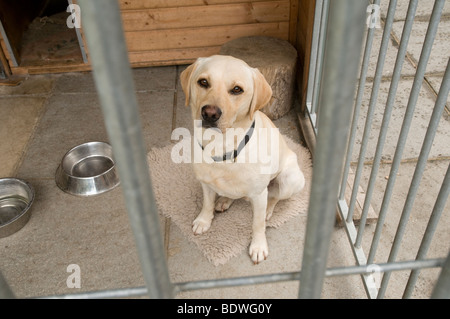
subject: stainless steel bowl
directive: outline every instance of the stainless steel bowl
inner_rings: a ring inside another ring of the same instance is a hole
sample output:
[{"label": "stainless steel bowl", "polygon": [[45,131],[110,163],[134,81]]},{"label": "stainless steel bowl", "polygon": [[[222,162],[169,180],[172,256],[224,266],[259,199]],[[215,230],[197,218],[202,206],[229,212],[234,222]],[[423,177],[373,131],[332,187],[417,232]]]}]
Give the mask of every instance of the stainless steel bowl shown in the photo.
[{"label": "stainless steel bowl", "polygon": [[68,193],[81,196],[89,196],[103,193],[116,187],[120,182],[115,167],[111,146],[103,142],[89,142],[75,147],[68,151],[63,158],[57,170],[55,180],[59,188]]},{"label": "stainless steel bowl", "polygon": [[14,178],[2,178],[0,181],[0,238],[9,236],[22,228],[28,221],[31,215],[31,206],[34,200],[35,193],[33,187],[28,183],[22,180]]}]

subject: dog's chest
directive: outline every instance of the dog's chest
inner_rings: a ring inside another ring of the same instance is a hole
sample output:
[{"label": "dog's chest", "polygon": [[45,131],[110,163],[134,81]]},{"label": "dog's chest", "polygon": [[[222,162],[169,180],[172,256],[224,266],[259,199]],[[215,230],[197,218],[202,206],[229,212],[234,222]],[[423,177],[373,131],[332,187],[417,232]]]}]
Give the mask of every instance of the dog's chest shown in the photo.
[{"label": "dog's chest", "polygon": [[194,165],[194,169],[197,179],[210,187],[219,195],[235,199],[245,197],[250,197],[254,194],[258,194],[262,192],[269,182],[271,178],[265,178],[265,176],[257,173],[256,169],[249,165],[245,165],[245,169],[240,163],[224,163],[218,164],[214,163],[212,164],[208,164]]}]

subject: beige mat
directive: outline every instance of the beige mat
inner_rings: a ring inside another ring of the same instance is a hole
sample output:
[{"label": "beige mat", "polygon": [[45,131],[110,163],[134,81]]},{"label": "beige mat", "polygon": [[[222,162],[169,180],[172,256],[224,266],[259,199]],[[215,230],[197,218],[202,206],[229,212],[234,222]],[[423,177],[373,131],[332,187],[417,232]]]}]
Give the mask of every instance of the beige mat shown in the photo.
[{"label": "beige mat", "polygon": [[[170,156],[173,145],[169,145],[163,148],[153,149],[148,153],[148,160],[150,167],[152,181],[159,212],[173,221],[187,239],[195,243],[210,262],[215,265],[225,264],[231,258],[247,251],[251,238],[252,213],[250,203],[242,199],[235,201],[228,211],[221,213],[216,213],[210,229],[204,234],[195,237],[192,231],[192,223],[201,209],[202,203],[202,191],[200,183],[195,178],[191,164],[177,164],[172,161]],[[290,199],[279,202],[275,208],[272,218],[266,223],[268,227],[278,227],[293,217],[300,215],[306,215],[308,206],[310,183],[312,175],[312,165],[309,151],[300,145],[285,137],[290,148],[297,154],[300,167],[305,176],[306,185],[303,191]]]}]

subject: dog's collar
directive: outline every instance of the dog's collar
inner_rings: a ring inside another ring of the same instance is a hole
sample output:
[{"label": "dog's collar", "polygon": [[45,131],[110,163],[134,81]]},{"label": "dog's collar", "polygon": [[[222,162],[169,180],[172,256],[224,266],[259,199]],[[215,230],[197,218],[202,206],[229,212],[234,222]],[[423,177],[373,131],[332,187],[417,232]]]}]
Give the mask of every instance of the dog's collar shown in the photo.
[{"label": "dog's collar", "polygon": [[[212,156],[211,158],[216,162],[223,162],[232,159],[230,160],[235,160],[242,150],[246,145],[249,141],[253,133],[255,126],[255,119],[252,124],[242,140],[241,141],[236,149],[230,152],[225,153],[223,156]],[[203,151],[204,149],[203,145],[199,142],[198,142],[202,149]]]}]

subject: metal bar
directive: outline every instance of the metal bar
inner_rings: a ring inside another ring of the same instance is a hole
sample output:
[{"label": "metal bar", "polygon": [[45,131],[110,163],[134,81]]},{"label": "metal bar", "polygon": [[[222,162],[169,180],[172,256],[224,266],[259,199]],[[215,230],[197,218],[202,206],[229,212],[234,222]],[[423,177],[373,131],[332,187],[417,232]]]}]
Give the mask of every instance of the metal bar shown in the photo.
[{"label": "metal bar", "polygon": [[317,137],[317,146],[314,158],[313,175],[302,264],[301,279],[299,298],[319,298],[321,293],[329,246],[335,218],[336,201],[339,190],[339,184],[342,170],[352,111],[353,92],[355,88],[359,59],[362,45],[364,26],[366,3],[359,0],[335,0],[330,2],[329,14],[326,37],[327,43],[324,54],[323,75],[319,95],[320,112],[319,123],[320,132]]},{"label": "metal bar", "polygon": [[[408,196],[405,203],[404,211],[410,211],[419,185],[419,181],[426,164],[429,152],[432,146],[433,140],[445,107],[450,90],[450,59],[449,59],[443,79],[429,124],[415,171]],[[446,176],[442,185],[425,233],[417,255],[416,259],[424,259],[428,250],[432,238],[441,214],[450,191],[449,186],[449,173],[448,170]],[[407,285],[405,289],[404,295],[405,299],[410,297],[419,273],[417,270],[411,274]]]},{"label": "metal bar", "polygon": [[405,261],[393,263],[386,263],[355,266],[328,268],[325,274],[327,278],[328,277],[338,276],[373,274],[374,271],[379,272],[398,271],[414,269],[434,268],[443,266],[445,262],[445,258],[438,258],[434,259]]},{"label": "metal bar", "polygon": [[38,299],[101,299],[122,298],[137,297],[144,296],[148,295],[147,287],[143,286],[144,287],[127,288],[123,288],[106,290],[92,291],[78,293],[59,295],[48,296],[36,298]]},{"label": "metal bar", "polygon": [[18,67],[19,65],[11,45],[8,37],[1,21],[0,22],[0,33],[3,39],[5,45],[10,57],[12,64],[13,67]]},{"label": "metal bar", "polygon": [[160,223],[152,188],[146,156],[145,146],[142,133],[134,87],[122,25],[118,2],[107,0],[80,0],[83,27],[84,27],[93,69],[93,73],[99,96],[108,135],[111,142],[124,194],[127,209],[136,244],[145,281],[151,298],[166,298],[174,296],[168,273],[160,228]]},{"label": "metal bar", "polygon": [[[86,64],[89,63],[84,45],[80,28],[75,27],[75,31],[77,36],[77,38],[82,56],[83,62],[84,63]],[[69,5],[74,5],[73,0],[68,0]]]},{"label": "metal bar", "polygon": [[11,289],[9,285],[1,272],[0,273],[0,299],[11,299],[15,298],[14,294]]},{"label": "metal bar", "polygon": [[[395,11],[397,3],[397,0],[391,0],[389,4],[387,18],[386,16],[385,26],[376,69],[369,106],[369,110],[375,108],[382,76],[386,54],[390,40],[390,34],[395,15]],[[366,194],[360,221],[360,225],[365,225],[370,205],[375,179],[373,180],[369,180],[368,188],[371,187],[370,194],[369,196]],[[357,237],[355,243],[355,247],[361,247],[362,239],[365,227],[359,227]],[[375,170],[377,173],[379,166],[379,161],[374,161],[372,171],[374,170],[374,166],[376,166]],[[354,178],[359,182],[361,173],[357,171],[358,179]],[[360,163],[364,163],[364,158],[360,158]],[[362,167],[358,169],[362,172]],[[373,185],[369,185],[371,181]],[[355,202],[356,200],[356,193],[355,195]],[[365,152],[365,146],[364,148],[364,154]]]},{"label": "metal bar", "polygon": [[[360,245],[353,244],[357,242],[357,232],[351,216],[349,216],[349,207],[345,199],[345,192],[352,154],[361,104],[357,99],[355,110],[353,116],[350,136],[347,148],[347,157],[344,169],[338,203],[338,206],[351,247],[353,253],[358,265],[363,265],[367,264],[367,259],[365,254]],[[383,33],[383,37],[380,49],[375,76],[374,83],[381,81],[382,72],[387,49],[390,38],[390,33],[395,12],[396,4],[397,0],[392,0],[389,5],[388,13],[385,24]],[[362,275],[362,281],[368,297],[373,299],[377,297],[378,290],[374,284],[374,278],[370,275]],[[363,62],[360,78],[360,82],[357,96],[361,96],[365,85],[366,69]],[[366,42],[371,44],[372,39],[369,39],[370,33],[373,29],[369,31]],[[364,60],[369,55],[366,46]],[[372,91],[372,99],[374,96],[374,88]],[[361,221],[360,225],[364,225],[365,221]],[[379,92],[377,87],[375,92]],[[373,85],[375,89],[376,84]]]},{"label": "metal bar", "polygon": [[[347,221],[348,207],[346,200],[338,200],[338,207],[341,218],[344,222],[344,227],[354,256],[356,261],[359,266],[363,265],[367,265],[367,259],[362,247],[357,247],[351,243],[355,242],[357,234],[357,230],[352,219],[350,222]],[[374,279],[372,275],[363,275],[362,278],[363,283],[366,293],[369,298],[374,299],[377,297],[378,291],[377,287],[374,284]]]},{"label": "metal bar", "polygon": [[261,275],[250,276],[244,277],[228,278],[211,280],[197,281],[188,282],[180,283],[176,283],[177,292],[194,290],[216,288],[223,288],[228,287],[249,285],[264,284],[276,282],[291,281],[300,280],[300,272],[289,272],[287,273],[281,273]]},{"label": "metal bar", "polygon": [[[415,107],[423,81],[428,60],[440,20],[441,15],[445,0],[436,0],[431,17],[422,50],[408,103],[407,108],[393,162],[389,178],[387,189],[389,188],[390,192],[386,191],[382,206],[388,207],[383,205],[386,201],[390,201],[393,186],[401,159],[402,154],[406,141],[413,115]],[[408,196],[397,230],[388,260],[389,262],[393,262],[396,258],[397,253],[400,246],[403,235],[409,216],[410,208],[413,197]],[[383,298],[386,291],[390,276],[390,272],[384,274],[380,288],[378,298]],[[413,182],[411,185],[409,194],[415,194],[415,190],[418,186],[418,182],[421,170],[416,170],[417,174],[417,178],[413,178]],[[425,161],[427,160],[419,157],[419,161]]]},{"label": "metal bar", "polygon": [[[325,47],[326,31],[328,16],[329,4],[329,0],[323,0],[320,19],[319,37],[318,41],[317,56],[316,61],[315,74],[313,84],[313,91],[311,105],[311,112],[317,116],[318,111],[318,101],[319,97],[320,85],[323,69],[323,60]],[[317,129],[318,122],[317,120],[315,126]]]},{"label": "metal bar", "polygon": [[[351,159],[353,151],[354,142],[356,134],[357,129],[357,125],[359,117],[359,113],[361,108],[362,98],[364,94],[365,85],[367,76],[367,73],[370,57],[373,42],[374,30],[376,28],[369,28],[368,34],[367,34],[363,60],[361,68],[360,77],[354,111],[352,120],[350,136],[349,141],[347,145],[347,153],[346,161],[344,167],[344,171],[341,184],[340,191],[339,199],[342,200],[345,198],[345,193],[350,166]],[[348,222],[352,220],[354,207],[351,200],[350,204],[350,208],[348,216]],[[384,62],[385,52],[387,50],[384,50],[384,54],[380,54],[379,60],[382,55],[382,59]],[[379,5],[380,1],[376,0],[374,4]],[[384,42],[384,36],[383,39]],[[383,43],[382,46],[383,49]]]},{"label": "metal bar", "polygon": [[432,294],[431,298],[436,299],[450,299],[450,254],[449,254],[446,260],[440,275],[432,293]]},{"label": "metal bar", "polygon": [[[383,63],[381,65],[377,64],[375,79],[372,88],[372,92],[367,112],[363,135],[359,152],[358,163],[352,188],[351,198],[349,204],[349,213],[346,221],[352,221],[359,188],[359,184],[364,164],[364,161],[366,150],[370,136],[371,130],[371,126],[375,110],[377,99],[377,95],[381,79]],[[357,103],[360,104],[356,106],[359,110],[364,91],[366,71],[364,74],[364,79],[360,79],[362,87],[358,89]],[[373,36],[374,28],[369,29],[368,39],[370,35],[371,40],[369,49],[371,49]],[[364,61],[362,66],[367,69],[368,63],[369,61]],[[385,48],[385,52],[387,49],[387,42],[384,42]],[[377,61],[380,62],[380,57],[385,57],[380,54]],[[358,119],[353,119],[357,122],[353,125],[357,126]],[[382,39],[386,40],[386,33]],[[360,223],[360,225],[364,225],[365,221]],[[370,58],[370,50],[367,57]],[[350,162],[350,158],[347,158],[348,162]],[[351,157],[352,153],[347,155]],[[379,1],[375,4],[379,5]],[[381,66],[381,69],[377,66]],[[362,229],[365,227],[359,227]]]},{"label": "metal bar", "polygon": [[[301,272],[292,272],[239,277],[207,280],[173,283],[177,292],[217,288],[231,287],[248,285],[265,284],[277,282],[300,280]],[[436,259],[405,261],[395,263],[391,263],[357,266],[328,268],[325,272],[325,277],[333,277],[353,275],[369,275],[375,272],[396,271],[442,267],[445,262],[445,258],[440,259]],[[69,294],[40,297],[37,299],[86,299],[109,298],[119,298],[143,296],[147,295],[147,287],[143,287],[125,288]]]},{"label": "metal bar", "polygon": [[[291,281],[300,280],[301,276],[301,271],[299,272],[292,272],[241,277],[220,279],[210,280],[175,283],[178,292],[203,289],[220,288],[236,286],[263,284],[285,281]],[[417,261],[418,260],[391,263],[344,267],[327,268],[325,272],[325,277],[332,277],[354,275],[360,275],[373,274],[375,271],[381,273],[387,271],[397,271],[413,269],[442,267],[446,259],[442,258],[443,259],[433,259]]]},{"label": "metal bar", "polygon": [[[447,200],[450,194],[450,165],[449,165],[437,199],[436,201],[431,215],[423,238],[417,255],[415,260],[421,260],[425,259],[435,231],[445,206]],[[415,270],[411,272],[411,273],[402,298],[410,298],[414,289],[420,270]]]},{"label": "metal bar", "polygon": [[313,31],[311,41],[311,48],[309,68],[308,77],[308,83],[306,101],[309,113],[312,114],[312,106],[311,104],[313,99],[314,85],[313,85],[315,78],[315,72],[317,63],[318,50],[319,46],[319,40],[321,23],[321,19],[323,4],[324,0],[317,0],[315,4],[314,20],[313,25]]},{"label": "metal bar", "polygon": [[325,22],[321,18],[325,0],[317,0],[315,4],[314,20],[313,29],[311,49],[309,69],[308,76],[308,81],[306,103],[307,114],[311,124],[314,130],[315,135],[317,135],[317,120],[315,110],[315,106],[313,106],[313,100],[315,100],[314,92],[317,69],[318,68],[317,64],[319,53],[319,42],[320,34],[322,26]]},{"label": "metal bar", "polygon": [[[419,0],[411,0],[408,8],[407,15],[402,34],[400,44],[397,55],[394,69],[390,86],[387,100],[377,144],[374,160],[367,190],[366,191],[366,199],[364,205],[363,210],[369,210],[365,205],[370,205],[370,200],[372,196],[379,167],[386,138],[398,86],[410,36],[417,6]],[[368,259],[368,263],[372,263],[375,256],[387,212],[387,207],[383,210],[383,206],[379,213],[376,227],[369,252]],[[386,205],[390,202],[387,200]]]}]

